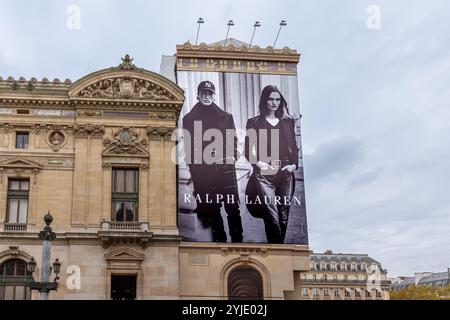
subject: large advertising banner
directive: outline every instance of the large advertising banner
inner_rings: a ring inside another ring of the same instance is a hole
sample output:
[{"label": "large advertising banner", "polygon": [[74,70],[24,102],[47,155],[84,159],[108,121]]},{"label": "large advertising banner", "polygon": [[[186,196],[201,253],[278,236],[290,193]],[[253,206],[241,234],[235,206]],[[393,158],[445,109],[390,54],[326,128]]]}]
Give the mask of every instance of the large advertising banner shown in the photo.
[{"label": "large advertising banner", "polygon": [[222,72],[178,71],[178,86],[185,90],[186,100],[179,120],[178,169],[178,226],[184,240],[197,242],[231,242],[308,244],[301,148],[300,112],[297,76]]}]

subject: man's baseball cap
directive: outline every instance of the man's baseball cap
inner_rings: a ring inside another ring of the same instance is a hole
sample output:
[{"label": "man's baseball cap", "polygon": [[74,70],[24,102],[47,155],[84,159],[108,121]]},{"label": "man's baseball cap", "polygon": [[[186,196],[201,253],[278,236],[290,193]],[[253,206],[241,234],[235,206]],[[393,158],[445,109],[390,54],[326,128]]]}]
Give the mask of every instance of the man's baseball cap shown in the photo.
[{"label": "man's baseball cap", "polygon": [[215,92],[215,86],[212,82],[208,81],[203,81],[198,85],[198,89],[197,91],[199,92],[203,90],[208,90],[213,92],[214,94]]}]

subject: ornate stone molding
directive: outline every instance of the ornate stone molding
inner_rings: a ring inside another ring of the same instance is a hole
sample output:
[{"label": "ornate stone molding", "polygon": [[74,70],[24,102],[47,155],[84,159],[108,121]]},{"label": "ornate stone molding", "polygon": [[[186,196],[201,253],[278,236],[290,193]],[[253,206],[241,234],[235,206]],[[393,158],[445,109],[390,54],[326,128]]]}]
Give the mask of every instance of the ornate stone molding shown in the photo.
[{"label": "ornate stone molding", "polygon": [[82,124],[76,124],[74,127],[74,132],[77,138],[78,137],[86,137],[90,136],[96,138],[102,138],[105,132],[105,129],[103,125]]},{"label": "ornate stone molding", "polygon": [[147,135],[154,137],[171,137],[173,132],[173,131],[177,129],[176,127],[170,127],[160,126],[156,127],[154,126],[150,126],[146,128]]},{"label": "ornate stone molding", "polygon": [[32,128],[33,133],[36,135],[40,135],[41,131],[45,129],[45,126],[41,124],[35,124]]},{"label": "ornate stone molding", "polygon": [[147,139],[141,138],[139,134],[135,129],[128,127],[124,127],[116,131],[113,131],[113,137],[104,137],[103,144],[105,147],[103,154],[105,156],[109,155],[112,156],[125,154],[132,155],[141,155],[148,156],[148,153],[146,149],[148,145]]}]

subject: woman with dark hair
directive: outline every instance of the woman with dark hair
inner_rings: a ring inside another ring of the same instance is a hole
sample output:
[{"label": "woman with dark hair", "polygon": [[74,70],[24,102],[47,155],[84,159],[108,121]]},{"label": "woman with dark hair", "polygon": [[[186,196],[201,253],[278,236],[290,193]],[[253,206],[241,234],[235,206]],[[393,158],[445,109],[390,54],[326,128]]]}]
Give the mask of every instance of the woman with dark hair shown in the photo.
[{"label": "woman with dark hair", "polygon": [[[298,166],[298,149],[295,137],[295,120],[289,115],[286,100],[276,86],[270,85],[263,89],[259,104],[259,115],[248,120],[246,128],[247,129],[244,152],[247,159],[252,165],[253,172],[249,182],[255,184],[254,189],[261,205],[256,208],[262,212],[258,212],[258,216],[264,219],[266,235],[268,243],[284,243],[289,218],[290,204],[295,186],[294,172]],[[255,210],[255,206],[250,205],[249,210]]]}]

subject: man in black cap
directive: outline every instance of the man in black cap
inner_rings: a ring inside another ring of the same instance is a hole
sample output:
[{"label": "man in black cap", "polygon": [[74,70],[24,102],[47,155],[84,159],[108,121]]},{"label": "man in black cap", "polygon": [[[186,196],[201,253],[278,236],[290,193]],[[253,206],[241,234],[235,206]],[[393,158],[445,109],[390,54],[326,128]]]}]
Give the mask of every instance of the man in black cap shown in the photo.
[{"label": "man in black cap", "polygon": [[[238,159],[237,140],[233,116],[219,108],[215,103],[215,85],[209,81],[203,81],[198,85],[197,94],[198,103],[192,109],[183,119],[183,128],[189,132],[191,141],[188,145],[185,140],[185,146],[190,145],[185,151],[185,160],[188,165],[193,182],[197,206],[196,210],[197,216],[204,225],[211,226],[214,242],[228,242],[221,214],[222,201],[216,201],[222,198],[227,217],[230,237],[232,242],[243,242],[243,232],[239,206],[239,198],[235,167],[234,162]],[[207,148],[212,142],[203,141],[204,132],[210,129],[214,129],[222,135],[223,140],[223,150]],[[194,135],[194,128],[198,128],[201,125],[201,132],[195,131],[199,136]],[[199,150],[194,141],[201,141],[201,150]],[[231,140],[227,134],[227,131],[233,133]],[[204,156],[214,160],[205,162]],[[227,154],[227,150],[232,150],[233,155]]]}]

